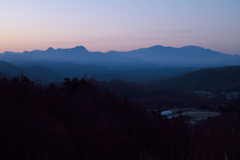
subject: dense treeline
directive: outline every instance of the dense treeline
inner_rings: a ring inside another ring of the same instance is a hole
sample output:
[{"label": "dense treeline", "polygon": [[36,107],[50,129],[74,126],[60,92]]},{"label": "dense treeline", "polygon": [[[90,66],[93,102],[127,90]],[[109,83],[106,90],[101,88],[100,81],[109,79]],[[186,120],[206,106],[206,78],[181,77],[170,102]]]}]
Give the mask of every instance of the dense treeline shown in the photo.
[{"label": "dense treeline", "polygon": [[124,98],[126,97],[136,104],[138,106],[142,108],[149,109],[168,109],[174,107],[183,107],[203,109],[211,109],[215,110],[219,108],[223,103],[227,98],[222,95],[216,95],[211,98],[204,98],[196,95],[193,91],[181,88],[167,87],[149,87],[148,85],[144,84],[129,82],[122,80],[115,79],[108,82],[98,82],[98,84],[103,90],[106,89],[113,91],[120,97]]},{"label": "dense treeline", "polygon": [[81,79],[75,78],[71,79],[67,78],[59,85],[51,84],[44,86],[40,83],[33,82],[23,75],[12,79],[0,78],[0,159],[5,160],[38,160],[63,160],[67,159],[72,160],[78,159],[81,160],[97,160],[137,159],[169,160],[172,159],[178,160],[214,159],[224,160],[226,155],[228,159],[240,159],[240,128],[239,109],[239,100],[234,100],[228,103],[232,108],[227,108],[222,116],[211,119],[194,127],[184,123],[184,118],[182,117],[168,121],[161,120],[158,116],[154,116],[135,106],[126,99],[119,98],[110,91],[98,89],[97,83],[92,79],[88,79],[85,77]]}]

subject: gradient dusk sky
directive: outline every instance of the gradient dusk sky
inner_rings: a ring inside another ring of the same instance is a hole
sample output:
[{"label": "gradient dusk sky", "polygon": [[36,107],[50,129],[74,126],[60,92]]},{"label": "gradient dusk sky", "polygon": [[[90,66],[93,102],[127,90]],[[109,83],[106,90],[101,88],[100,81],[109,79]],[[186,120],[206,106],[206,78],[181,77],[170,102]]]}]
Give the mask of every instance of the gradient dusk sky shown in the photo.
[{"label": "gradient dusk sky", "polygon": [[31,51],[36,49],[45,50],[49,47],[58,48],[71,48],[80,45],[84,46],[91,51],[100,51],[105,52],[111,50],[125,51],[158,45],[177,47],[182,47],[188,45],[194,45],[229,54],[240,54],[240,0],[2,0],[0,3],[0,53],[7,51],[21,52],[25,50]]}]

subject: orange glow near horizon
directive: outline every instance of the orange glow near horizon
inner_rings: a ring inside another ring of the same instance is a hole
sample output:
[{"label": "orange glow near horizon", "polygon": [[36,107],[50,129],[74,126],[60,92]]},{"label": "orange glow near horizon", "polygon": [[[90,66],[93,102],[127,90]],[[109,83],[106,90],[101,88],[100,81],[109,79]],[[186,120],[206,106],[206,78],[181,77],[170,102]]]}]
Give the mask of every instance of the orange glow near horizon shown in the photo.
[{"label": "orange glow near horizon", "polygon": [[58,48],[72,48],[76,46],[83,45],[90,51],[97,51],[106,52],[110,50],[127,51],[140,48],[150,47],[154,45],[159,45],[177,47],[192,45],[198,46],[229,54],[240,54],[240,22],[239,18],[240,10],[240,1],[231,2],[225,1],[218,1],[218,3],[206,0],[191,2],[184,0],[180,2],[161,1],[157,0],[147,1],[143,0],[138,2],[123,0],[110,1],[106,0],[100,1],[94,0],[85,2],[72,0],[66,1],[48,0],[34,1],[26,1],[10,0],[1,2],[0,11],[0,53],[7,51],[21,52],[34,50],[36,49],[45,50],[49,47]]}]

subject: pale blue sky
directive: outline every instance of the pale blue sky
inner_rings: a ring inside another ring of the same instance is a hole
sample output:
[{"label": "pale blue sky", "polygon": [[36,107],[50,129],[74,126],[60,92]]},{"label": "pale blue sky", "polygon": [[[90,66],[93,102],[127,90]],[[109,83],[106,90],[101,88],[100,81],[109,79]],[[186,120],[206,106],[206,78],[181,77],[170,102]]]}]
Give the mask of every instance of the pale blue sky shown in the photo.
[{"label": "pale blue sky", "polygon": [[100,51],[105,52],[111,50],[125,51],[145,47],[149,47],[155,45],[160,45],[176,47],[180,47],[188,45],[195,45],[230,54],[240,54],[240,0],[141,0],[45,0],[5,0],[4,2],[0,1],[0,53],[7,51],[19,51],[39,49],[44,50],[51,46],[55,48],[70,48],[81,44],[91,51]]}]

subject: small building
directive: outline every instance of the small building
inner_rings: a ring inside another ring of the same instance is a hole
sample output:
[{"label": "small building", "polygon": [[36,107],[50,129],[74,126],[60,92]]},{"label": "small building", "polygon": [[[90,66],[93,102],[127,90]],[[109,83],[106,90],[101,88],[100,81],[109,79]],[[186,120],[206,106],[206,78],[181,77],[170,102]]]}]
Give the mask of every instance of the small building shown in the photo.
[{"label": "small building", "polygon": [[161,115],[163,119],[171,119],[173,115],[173,112],[168,110],[167,111],[163,111],[159,114]]}]

